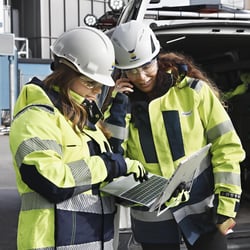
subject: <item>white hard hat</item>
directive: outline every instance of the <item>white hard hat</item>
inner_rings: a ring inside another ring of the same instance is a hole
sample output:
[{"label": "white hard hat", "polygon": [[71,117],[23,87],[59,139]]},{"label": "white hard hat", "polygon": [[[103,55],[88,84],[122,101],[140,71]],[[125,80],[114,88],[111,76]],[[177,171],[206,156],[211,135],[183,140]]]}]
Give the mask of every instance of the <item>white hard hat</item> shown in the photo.
[{"label": "white hard hat", "polygon": [[64,58],[75,66],[75,67],[81,74],[85,75],[93,80],[108,86],[114,86],[114,82],[111,76],[114,64],[114,49],[112,44],[108,36],[101,31],[95,28],[91,27],[78,27],[70,30],[64,33],[56,40],[54,44],[50,47],[53,54],[60,58]]},{"label": "white hard hat", "polygon": [[151,61],[155,57],[157,56],[160,50],[160,44],[150,27],[143,23],[133,20],[132,21],[120,25],[116,27],[111,37],[111,40],[114,46],[115,52],[115,66],[120,69],[129,69],[139,67],[144,64]]}]

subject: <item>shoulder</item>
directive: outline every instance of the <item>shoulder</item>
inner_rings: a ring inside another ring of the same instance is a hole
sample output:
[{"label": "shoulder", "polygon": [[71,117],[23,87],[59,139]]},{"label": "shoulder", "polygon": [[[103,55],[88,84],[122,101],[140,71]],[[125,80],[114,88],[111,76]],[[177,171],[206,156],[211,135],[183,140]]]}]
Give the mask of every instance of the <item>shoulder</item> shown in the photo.
[{"label": "shoulder", "polygon": [[34,107],[41,108],[41,109],[49,111],[50,113],[54,111],[54,108],[52,103],[50,99],[43,89],[38,85],[35,83],[29,82],[29,83],[23,86],[15,104],[14,112],[14,116],[15,116],[22,111],[27,110],[30,108]]},{"label": "shoulder", "polygon": [[202,80],[195,78],[193,78],[187,77],[187,86],[194,90],[198,93],[199,93],[206,83]]},{"label": "shoulder", "polygon": [[178,88],[182,88],[186,87],[191,89],[196,93],[199,95],[200,95],[205,92],[212,92],[212,90],[208,83],[203,80],[197,79],[198,78],[185,77],[185,78],[178,86]]}]

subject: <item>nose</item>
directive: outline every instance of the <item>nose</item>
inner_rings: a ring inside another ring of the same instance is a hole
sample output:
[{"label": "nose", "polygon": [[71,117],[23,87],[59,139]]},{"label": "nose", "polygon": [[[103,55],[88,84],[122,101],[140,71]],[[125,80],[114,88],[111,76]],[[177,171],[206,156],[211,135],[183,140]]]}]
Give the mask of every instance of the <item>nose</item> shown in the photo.
[{"label": "nose", "polygon": [[102,86],[99,86],[95,87],[92,89],[93,93],[97,94],[101,94],[102,92]]},{"label": "nose", "polygon": [[145,80],[146,76],[146,74],[143,70],[139,70],[141,71],[138,71],[136,75],[137,79],[140,79]]}]

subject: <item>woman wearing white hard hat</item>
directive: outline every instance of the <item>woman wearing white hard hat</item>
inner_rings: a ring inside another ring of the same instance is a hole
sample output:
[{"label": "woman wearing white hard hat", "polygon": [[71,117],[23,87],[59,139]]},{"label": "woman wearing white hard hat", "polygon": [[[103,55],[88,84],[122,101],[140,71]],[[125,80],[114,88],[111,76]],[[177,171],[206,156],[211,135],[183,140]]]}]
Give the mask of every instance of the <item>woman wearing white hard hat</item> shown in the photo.
[{"label": "woman wearing white hard hat", "polygon": [[245,156],[240,140],[219,98],[218,90],[207,77],[194,63],[192,59],[179,53],[160,53],[160,44],[151,28],[139,21],[131,21],[116,27],[111,37],[115,51],[117,73],[116,86],[112,94],[111,103],[106,112],[105,118],[110,128],[115,128],[112,140],[114,149],[118,152],[123,152],[127,156],[142,162],[147,171],[170,179],[180,162],[207,144],[211,144],[210,153],[201,162],[192,182],[181,186],[172,194],[172,198],[163,204],[161,214],[157,217],[157,211],[150,212],[148,207],[138,206],[131,207],[131,222],[133,234],[137,242],[141,243],[143,250],[179,250],[183,238],[188,250],[227,250],[226,235],[235,224],[233,218],[236,217],[240,202],[241,189],[240,182],[240,163]]},{"label": "woman wearing white hard hat", "polygon": [[111,42],[105,34],[97,29],[86,27],[79,27],[66,32],[59,37],[51,47],[54,58],[52,66],[53,72],[42,81],[35,77],[24,86],[15,105],[14,116],[10,131],[10,144],[17,181],[17,185],[21,198],[21,205],[19,217],[17,246],[18,250],[37,249],[82,249],[113,249],[115,232],[114,219],[116,212],[116,206],[113,198],[103,194],[99,191],[100,186],[116,177],[131,173],[143,178],[144,169],[139,162],[125,159],[119,154],[112,153],[105,131],[99,123],[102,114],[95,102],[103,85],[114,86],[111,76],[114,59],[114,50]]}]

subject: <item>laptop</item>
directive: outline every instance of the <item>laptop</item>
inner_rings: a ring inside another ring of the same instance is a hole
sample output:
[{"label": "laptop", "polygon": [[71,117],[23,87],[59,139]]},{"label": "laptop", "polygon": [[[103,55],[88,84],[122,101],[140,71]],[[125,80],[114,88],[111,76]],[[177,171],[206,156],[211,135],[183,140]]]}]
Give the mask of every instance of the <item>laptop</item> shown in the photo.
[{"label": "laptop", "polygon": [[148,207],[152,211],[158,209],[158,213],[160,214],[160,207],[170,198],[172,194],[181,182],[185,182],[190,188],[189,191],[191,191],[192,183],[196,172],[199,168],[202,162],[207,158],[208,152],[211,146],[211,142],[199,150],[189,156],[181,162],[169,180],[161,176],[153,174],[149,174],[148,180],[141,183],[135,180],[132,174],[127,177],[123,176],[116,179],[99,189],[103,192],[107,193],[125,200],[131,203],[139,204]]}]

